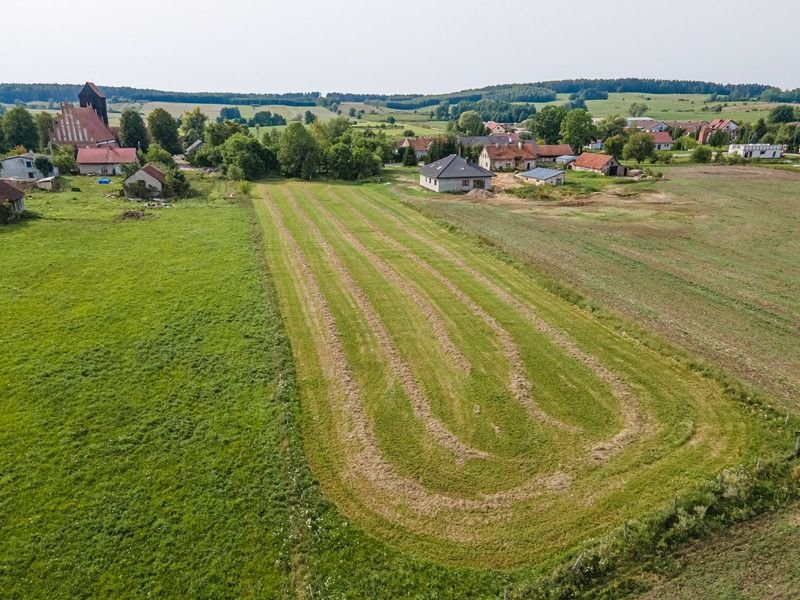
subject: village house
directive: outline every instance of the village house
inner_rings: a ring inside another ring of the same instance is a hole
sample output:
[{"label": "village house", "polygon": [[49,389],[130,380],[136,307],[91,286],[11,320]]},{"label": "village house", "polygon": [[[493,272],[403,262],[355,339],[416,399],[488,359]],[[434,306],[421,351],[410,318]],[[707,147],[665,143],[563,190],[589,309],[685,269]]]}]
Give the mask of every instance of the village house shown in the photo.
[{"label": "village house", "polygon": [[461,136],[457,138],[458,143],[463,147],[470,148],[476,146],[501,145],[515,145],[519,143],[520,140],[517,134],[508,134],[506,135],[472,136]]},{"label": "village house", "polygon": [[465,192],[474,189],[483,189],[490,190],[492,186],[492,178],[496,176],[492,172],[470,162],[455,154],[449,156],[429,164],[419,169],[421,186],[436,192]]},{"label": "village house", "polygon": [[4,181],[0,181],[0,204],[7,203],[11,203],[13,214],[20,214],[25,211],[24,193],[12,185]]},{"label": "village house", "polygon": [[663,132],[668,130],[669,126],[666,122],[660,121],[645,117],[630,117],[626,119],[627,125],[640,131],[649,133],[656,132]]},{"label": "village house", "polygon": [[508,129],[502,124],[498,123],[494,121],[489,121],[484,124],[485,129],[489,135],[501,135],[509,133]]},{"label": "village house", "polygon": [[[0,174],[4,177],[35,180],[39,180],[47,176],[34,166],[37,155],[31,152],[24,154],[10,157],[0,160]],[[48,175],[58,176],[58,169],[54,167],[54,171]]]},{"label": "village house", "polygon": [[674,141],[668,132],[664,131],[660,131],[658,132],[650,132],[650,135],[653,141],[655,151],[671,151],[673,146]]},{"label": "village house", "polygon": [[529,170],[535,167],[537,155],[530,146],[526,146],[521,143],[516,146],[512,145],[497,146],[493,145],[484,147],[479,157],[479,166],[490,171],[523,169]]},{"label": "village house", "polygon": [[397,143],[397,151],[402,152],[406,149],[404,148],[410,147],[414,150],[417,160],[418,161],[422,160],[428,153],[433,143],[433,138],[419,137],[414,138],[405,138]]},{"label": "village house", "polygon": [[577,171],[589,171],[608,176],[625,176],[627,173],[627,168],[621,165],[615,157],[610,155],[595,153],[582,153],[572,165],[572,168]]},{"label": "village house", "polygon": [[586,144],[583,148],[590,150],[602,150],[604,143],[602,139],[595,139]]},{"label": "village house", "polygon": [[126,178],[123,185],[126,197],[131,198],[143,199],[154,198],[161,198],[163,194],[163,190],[166,183],[166,177],[163,171],[151,163],[148,163],[133,174]]},{"label": "village house", "polygon": [[741,156],[746,159],[776,159],[782,157],[786,149],[784,145],[758,144],[730,144],[728,150],[728,154]]},{"label": "village house", "polygon": [[675,137],[679,137],[683,135],[694,137],[705,123],[697,121],[666,121],[672,131],[672,135]]},{"label": "village house", "polygon": [[564,184],[565,176],[565,172],[558,169],[536,168],[519,175],[534,185],[547,185],[560,186]]},{"label": "village house", "polygon": [[712,134],[719,130],[725,131],[728,135],[728,140],[733,141],[737,137],[739,128],[738,124],[729,119],[716,119],[701,128],[698,137],[698,142],[701,144],[707,144]]},{"label": "village house", "polygon": [[79,172],[83,175],[118,175],[122,173],[121,166],[137,162],[137,152],[135,148],[119,148],[112,146],[105,146],[94,148],[79,148],[76,161]]},{"label": "village house", "polygon": [[555,163],[559,157],[573,155],[573,150],[568,144],[546,145],[540,145],[533,143],[524,145],[531,147],[537,157],[537,164],[542,163]]}]

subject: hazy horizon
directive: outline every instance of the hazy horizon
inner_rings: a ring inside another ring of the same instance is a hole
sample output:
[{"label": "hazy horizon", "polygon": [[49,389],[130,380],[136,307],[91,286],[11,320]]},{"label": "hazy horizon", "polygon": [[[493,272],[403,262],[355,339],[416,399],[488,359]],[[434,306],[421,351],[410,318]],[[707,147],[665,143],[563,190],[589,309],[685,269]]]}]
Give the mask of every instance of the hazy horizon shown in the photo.
[{"label": "hazy horizon", "polygon": [[[83,37],[75,34],[87,27],[87,12],[65,11],[57,0],[41,0],[35,7],[52,18],[37,21],[35,38],[46,42],[31,44],[32,35],[22,27],[6,32],[10,48],[26,48],[24,61],[3,61],[0,78],[5,83],[81,83],[90,80],[102,85],[196,92],[283,93],[287,92],[444,93],[490,85],[581,78],[624,78],[686,79],[729,83],[758,83],[791,89],[800,87],[794,25],[800,17],[800,4],[789,0],[772,0],[758,13],[770,16],[746,21],[753,5],[742,0],[729,0],[723,10],[686,0],[674,0],[666,12],[663,2],[618,0],[612,6],[577,0],[565,7],[542,3],[538,9],[518,0],[485,9],[475,0],[442,0],[434,6],[421,0],[410,0],[395,7],[382,0],[351,0],[345,8],[316,0],[298,0],[292,4],[268,2],[253,5],[246,0],[228,0],[221,11],[217,2],[178,0],[170,3],[142,0],[136,5],[106,5],[94,24],[113,28],[113,37],[94,31]],[[29,8],[16,4],[5,8],[11,19],[24,19]],[[547,25],[534,23],[540,14]]]}]

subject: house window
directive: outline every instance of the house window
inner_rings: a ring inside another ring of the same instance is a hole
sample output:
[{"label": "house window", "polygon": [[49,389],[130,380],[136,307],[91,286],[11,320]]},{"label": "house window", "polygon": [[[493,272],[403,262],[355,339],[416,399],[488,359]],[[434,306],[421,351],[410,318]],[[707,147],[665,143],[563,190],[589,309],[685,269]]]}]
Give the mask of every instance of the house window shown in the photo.
[{"label": "house window", "polygon": [[33,172],[28,172],[28,177],[32,179],[35,177]]},{"label": "house window", "polygon": [[32,162],[30,161],[26,161],[25,163],[27,168],[31,168],[32,166]]},{"label": "house window", "polygon": [[469,180],[462,180],[462,187],[468,187],[469,185]]},{"label": "house window", "polygon": [[107,167],[103,166],[102,168],[101,166],[101,174],[108,174],[108,170]]}]

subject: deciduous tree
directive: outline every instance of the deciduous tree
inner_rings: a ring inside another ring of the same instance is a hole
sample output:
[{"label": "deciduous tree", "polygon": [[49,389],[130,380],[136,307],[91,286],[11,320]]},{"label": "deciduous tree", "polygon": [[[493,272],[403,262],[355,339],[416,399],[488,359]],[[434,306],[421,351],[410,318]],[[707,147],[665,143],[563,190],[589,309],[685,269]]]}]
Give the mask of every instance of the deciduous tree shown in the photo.
[{"label": "deciduous tree", "polygon": [[30,112],[22,106],[16,106],[7,111],[2,120],[5,147],[10,147],[21,146],[30,151],[34,150],[38,147],[39,141],[39,135],[33,118]]},{"label": "deciduous tree", "polygon": [[181,147],[179,141],[178,128],[178,124],[174,117],[168,112],[161,108],[155,108],[147,117],[147,123],[151,138],[172,154],[176,154],[181,152]]},{"label": "deciduous tree", "polygon": [[654,155],[654,150],[655,146],[652,138],[650,134],[643,132],[632,134],[623,148],[623,158],[633,160],[639,163]]},{"label": "deciduous tree", "polygon": [[561,139],[571,147],[576,154],[580,153],[583,147],[589,142],[597,137],[597,129],[593,123],[591,115],[587,111],[580,109],[576,109],[567,113],[562,123],[560,131]]},{"label": "deciduous tree", "polygon": [[122,112],[120,116],[120,128],[119,132],[120,142],[123,147],[134,147],[146,152],[149,146],[149,140],[146,126],[142,117],[136,109],[131,107],[127,107]]}]

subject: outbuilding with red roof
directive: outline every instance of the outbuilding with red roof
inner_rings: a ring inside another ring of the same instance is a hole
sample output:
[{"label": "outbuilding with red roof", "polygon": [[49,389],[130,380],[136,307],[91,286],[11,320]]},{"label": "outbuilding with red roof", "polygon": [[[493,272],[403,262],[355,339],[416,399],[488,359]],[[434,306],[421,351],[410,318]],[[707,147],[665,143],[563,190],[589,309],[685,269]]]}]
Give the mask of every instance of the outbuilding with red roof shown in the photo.
[{"label": "outbuilding with red roof", "polygon": [[165,173],[152,163],[149,163],[124,180],[124,188],[126,197],[139,199],[156,198],[162,197],[166,179]]},{"label": "outbuilding with red roof", "polygon": [[577,171],[590,171],[598,174],[610,176],[625,176],[627,173],[627,168],[621,165],[617,159],[611,155],[597,153],[585,152],[578,157],[576,161],[572,164],[572,168]]},{"label": "outbuilding with red roof", "polygon": [[112,146],[103,146],[105,147],[85,148],[79,148],[76,161],[79,172],[84,175],[117,175],[122,173],[121,166],[137,162],[137,152],[135,148],[119,148]]}]

